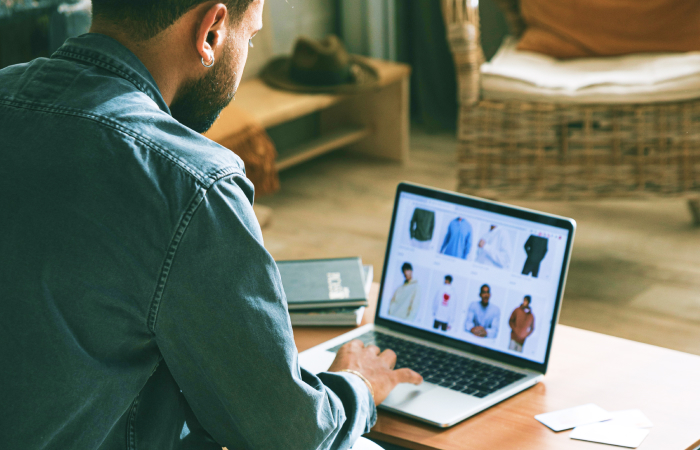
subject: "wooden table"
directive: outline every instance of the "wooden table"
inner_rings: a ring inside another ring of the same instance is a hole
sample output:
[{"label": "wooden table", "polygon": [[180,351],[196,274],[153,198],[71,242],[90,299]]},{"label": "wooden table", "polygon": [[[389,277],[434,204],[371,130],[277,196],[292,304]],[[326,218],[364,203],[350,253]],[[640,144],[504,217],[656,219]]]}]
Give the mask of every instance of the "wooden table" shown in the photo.
[{"label": "wooden table", "polygon": [[[380,410],[378,421],[368,436],[412,449],[527,450],[605,449],[614,447],[569,439],[569,431],[555,433],[533,419],[538,414],[592,402],[610,411],[639,408],[655,425],[639,450],[695,450],[700,444],[700,357],[566,326],[557,325],[548,372],[541,383],[449,429],[440,429]],[[298,350],[302,351],[349,330],[345,328],[321,328],[295,327],[294,332]],[[375,282],[363,324],[373,320],[378,288]]]}]

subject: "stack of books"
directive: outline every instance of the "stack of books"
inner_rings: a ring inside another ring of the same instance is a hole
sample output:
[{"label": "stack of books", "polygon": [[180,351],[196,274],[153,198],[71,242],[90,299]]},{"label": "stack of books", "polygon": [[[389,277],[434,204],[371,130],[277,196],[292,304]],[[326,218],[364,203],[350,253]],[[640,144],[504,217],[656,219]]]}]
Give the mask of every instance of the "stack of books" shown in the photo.
[{"label": "stack of books", "polygon": [[292,325],[317,326],[355,326],[361,323],[373,278],[373,266],[363,265],[360,257],[328,259],[276,261],[278,266],[287,300]]}]

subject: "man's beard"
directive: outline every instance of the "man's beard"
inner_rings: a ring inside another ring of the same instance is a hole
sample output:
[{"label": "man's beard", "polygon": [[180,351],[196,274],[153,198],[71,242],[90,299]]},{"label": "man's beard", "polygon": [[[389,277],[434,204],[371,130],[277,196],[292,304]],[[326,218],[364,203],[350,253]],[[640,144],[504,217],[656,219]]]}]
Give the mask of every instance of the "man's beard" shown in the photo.
[{"label": "man's beard", "polygon": [[223,50],[221,60],[214,65],[205,76],[197,80],[188,81],[180,90],[170,107],[172,116],[181,123],[197,132],[202,133],[208,130],[213,124],[221,112],[235,97],[236,90],[234,89],[235,75],[231,67],[231,55],[230,46],[227,45]]}]

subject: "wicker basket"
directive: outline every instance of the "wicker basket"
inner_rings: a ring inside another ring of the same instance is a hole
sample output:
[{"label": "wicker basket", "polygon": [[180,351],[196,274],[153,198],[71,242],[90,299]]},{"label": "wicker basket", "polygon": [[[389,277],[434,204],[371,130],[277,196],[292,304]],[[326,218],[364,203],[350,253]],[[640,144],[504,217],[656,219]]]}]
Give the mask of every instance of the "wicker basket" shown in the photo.
[{"label": "wicker basket", "polygon": [[[565,104],[538,102],[481,100],[480,67],[484,60],[480,42],[478,0],[443,0],[443,11],[450,45],[457,68],[460,109],[458,131],[459,143],[459,190],[475,195],[558,199],[631,195],[643,193],[676,194],[689,191],[700,191],[700,98],[689,101],[669,103],[629,104]],[[518,36],[524,28],[516,0],[497,0],[512,30]]]}]

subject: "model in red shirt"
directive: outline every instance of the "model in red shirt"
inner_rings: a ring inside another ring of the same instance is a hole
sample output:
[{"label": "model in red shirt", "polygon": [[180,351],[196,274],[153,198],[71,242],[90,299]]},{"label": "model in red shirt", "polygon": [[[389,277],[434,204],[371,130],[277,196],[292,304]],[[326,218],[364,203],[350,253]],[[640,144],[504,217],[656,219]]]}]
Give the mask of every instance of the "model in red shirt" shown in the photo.
[{"label": "model in red shirt", "polygon": [[509,320],[509,325],[512,331],[509,349],[519,352],[523,352],[523,346],[526,338],[530,336],[534,332],[535,320],[530,307],[531,299],[531,295],[525,295],[523,301],[524,302],[513,311]]}]

